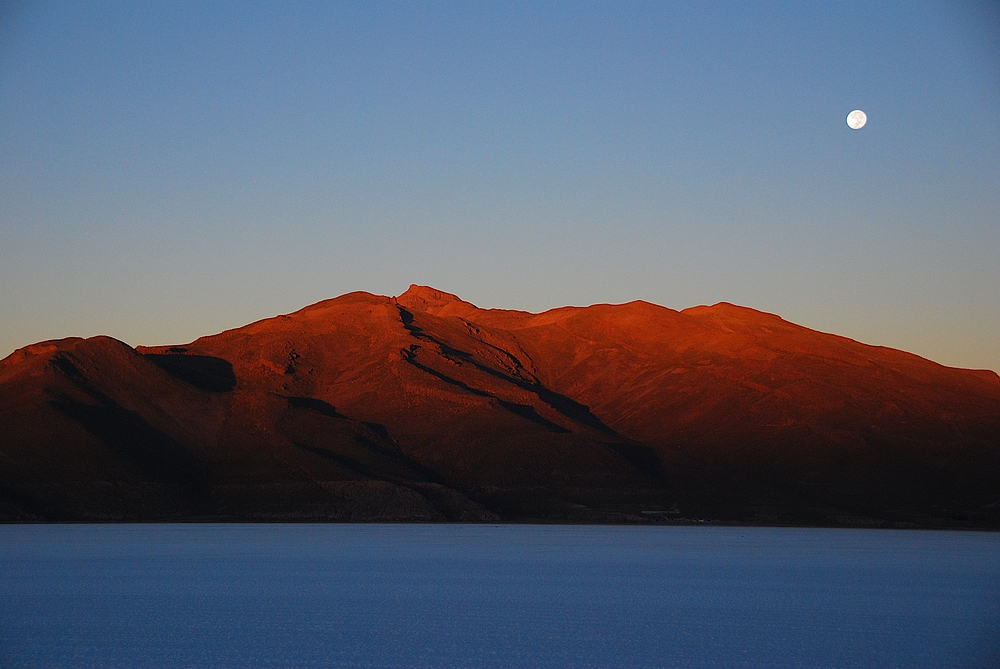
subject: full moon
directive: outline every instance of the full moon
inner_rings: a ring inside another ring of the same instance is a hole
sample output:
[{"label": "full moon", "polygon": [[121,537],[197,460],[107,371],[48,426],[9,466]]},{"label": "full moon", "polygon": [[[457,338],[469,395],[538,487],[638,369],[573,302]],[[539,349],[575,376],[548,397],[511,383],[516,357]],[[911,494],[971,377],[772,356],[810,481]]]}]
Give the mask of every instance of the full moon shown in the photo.
[{"label": "full moon", "polygon": [[848,115],[846,121],[848,126],[852,129],[857,130],[861,128],[866,124],[867,118],[866,114],[861,110],[853,110]]}]

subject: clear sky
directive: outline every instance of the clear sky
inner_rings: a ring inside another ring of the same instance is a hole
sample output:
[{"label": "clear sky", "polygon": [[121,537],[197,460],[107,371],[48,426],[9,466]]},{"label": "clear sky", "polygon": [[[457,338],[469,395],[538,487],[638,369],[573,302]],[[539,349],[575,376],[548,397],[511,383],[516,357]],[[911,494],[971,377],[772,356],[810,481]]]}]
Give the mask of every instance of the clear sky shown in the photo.
[{"label": "clear sky", "polygon": [[[109,334],[134,345],[180,343],[354,290],[397,296],[411,283],[431,284],[484,307],[531,309],[642,299],[676,308],[727,301],[769,311],[806,326],[916,353],[946,364],[1000,370],[1000,13],[993,2],[854,2],[360,3],[88,2],[0,3],[0,357],[30,342],[73,335]],[[865,128],[851,131],[844,119],[856,107],[869,114]]]}]

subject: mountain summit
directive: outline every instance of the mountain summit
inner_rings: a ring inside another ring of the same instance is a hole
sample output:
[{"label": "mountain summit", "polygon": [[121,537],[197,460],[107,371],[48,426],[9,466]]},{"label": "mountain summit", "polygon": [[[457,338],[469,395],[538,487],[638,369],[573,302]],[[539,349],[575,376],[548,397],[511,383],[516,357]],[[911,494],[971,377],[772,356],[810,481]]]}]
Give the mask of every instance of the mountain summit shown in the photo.
[{"label": "mountain summit", "polygon": [[593,522],[693,522],[698,520],[839,525],[1000,527],[1000,378],[993,372],[948,368],[913,355],[810,330],[772,315],[725,303],[676,311],[645,302],[560,308],[538,314],[480,308],[444,291],[414,285],[397,298],[355,292],[183,345],[133,348],[108,337],[43,342],[16,351],[0,363],[0,518],[10,520],[541,520]]},{"label": "mountain summit", "polygon": [[412,284],[408,290],[395,299],[397,303],[408,309],[420,311],[436,315],[455,315],[455,312],[464,313],[469,313],[477,311],[476,307],[470,303],[461,300],[458,296],[429,287]]}]

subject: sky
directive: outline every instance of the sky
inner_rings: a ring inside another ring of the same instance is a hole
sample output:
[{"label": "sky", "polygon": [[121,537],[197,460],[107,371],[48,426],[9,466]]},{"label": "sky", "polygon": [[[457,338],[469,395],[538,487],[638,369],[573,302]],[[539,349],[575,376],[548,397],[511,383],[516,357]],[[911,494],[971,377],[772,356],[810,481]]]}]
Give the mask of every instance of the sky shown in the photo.
[{"label": "sky", "polygon": [[[282,3],[88,2],[0,3],[0,357],[32,342],[69,336],[111,335],[132,345],[182,343],[355,290],[398,296],[412,283],[432,285],[483,307],[540,311],[558,306],[645,300],[677,309],[726,301],[773,313],[805,326],[911,352],[947,365],[1000,370],[1000,9],[992,2],[850,2]],[[866,127],[851,131],[844,119],[857,107],[869,115]]]}]

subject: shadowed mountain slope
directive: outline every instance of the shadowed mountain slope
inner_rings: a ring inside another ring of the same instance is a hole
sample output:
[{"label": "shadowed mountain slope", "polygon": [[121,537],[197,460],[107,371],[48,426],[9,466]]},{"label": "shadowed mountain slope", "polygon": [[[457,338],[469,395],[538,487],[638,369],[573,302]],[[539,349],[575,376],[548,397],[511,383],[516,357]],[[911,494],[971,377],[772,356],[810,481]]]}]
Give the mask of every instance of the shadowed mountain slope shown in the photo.
[{"label": "shadowed mountain slope", "polygon": [[179,346],[133,349],[111,338],[58,340],[23,348],[0,362],[0,513],[6,519],[250,519],[449,520],[543,519],[612,522],[666,522],[699,519],[749,522],[1000,527],[1000,377],[992,372],[948,368],[906,353],[809,330],[771,315],[727,304],[676,311],[643,302],[557,309],[542,313],[479,309],[451,294],[415,285],[396,299],[357,292]]}]

